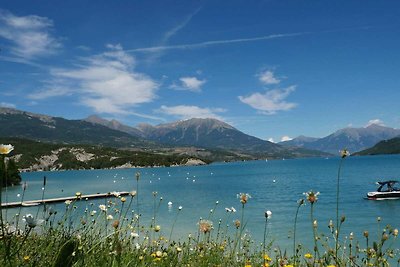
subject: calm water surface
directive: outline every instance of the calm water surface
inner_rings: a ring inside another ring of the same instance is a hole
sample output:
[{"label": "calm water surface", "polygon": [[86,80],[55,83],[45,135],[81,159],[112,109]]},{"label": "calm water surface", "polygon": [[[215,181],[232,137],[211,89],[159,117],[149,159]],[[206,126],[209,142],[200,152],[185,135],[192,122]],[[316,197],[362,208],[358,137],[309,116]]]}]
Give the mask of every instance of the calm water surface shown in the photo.
[{"label": "calm water surface", "polygon": [[[329,219],[336,220],[336,181],[340,158],[316,158],[312,159],[277,160],[211,164],[206,166],[105,170],[44,172],[22,173],[23,180],[29,182],[24,200],[41,199],[43,175],[47,176],[45,198],[67,196],[73,196],[77,191],[87,194],[101,192],[136,190],[135,172],[140,171],[141,175],[138,192],[144,223],[149,222],[153,212],[153,191],[158,191],[157,202],[163,197],[156,221],[162,228],[167,237],[177,212],[178,206],[183,206],[175,226],[174,237],[185,239],[189,233],[196,233],[199,217],[207,218],[210,216],[210,209],[216,209],[211,218],[216,229],[220,218],[230,224],[230,231],[233,232],[232,220],[240,218],[241,205],[236,195],[241,192],[249,193],[252,197],[245,207],[245,216],[249,232],[256,241],[262,241],[265,219],[264,214],[265,210],[271,210],[273,214],[268,223],[268,238],[281,247],[289,248],[293,241],[291,239],[297,200],[303,197],[303,193],[312,190],[320,192],[319,199],[315,206],[315,217],[318,221],[319,230],[327,233]],[[376,190],[375,181],[400,178],[400,156],[353,157],[345,159],[340,182],[340,214],[347,217],[342,229],[343,236],[353,232],[356,238],[361,239],[364,229],[377,235],[377,229],[388,224],[400,228],[400,200],[370,201],[364,199],[366,192]],[[309,244],[311,237],[310,204],[300,208],[297,236],[299,242]],[[18,201],[21,187],[9,188],[7,194],[8,201]],[[224,208],[233,206],[238,211],[228,218]],[[37,208],[23,209],[22,214],[36,211]],[[95,208],[105,200],[94,200]],[[56,209],[64,210],[64,204],[57,204]],[[80,209],[82,210],[89,204],[82,201]],[[9,218],[17,210],[7,210]],[[377,216],[383,218],[379,226],[377,222]],[[171,208],[167,206],[168,201],[174,202]]]}]

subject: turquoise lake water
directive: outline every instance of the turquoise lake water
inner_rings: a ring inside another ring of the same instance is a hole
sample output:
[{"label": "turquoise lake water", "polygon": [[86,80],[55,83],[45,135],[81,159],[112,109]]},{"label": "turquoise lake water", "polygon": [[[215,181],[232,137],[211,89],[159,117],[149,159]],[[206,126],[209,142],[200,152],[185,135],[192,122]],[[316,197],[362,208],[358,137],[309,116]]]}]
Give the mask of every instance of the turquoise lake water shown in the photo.
[{"label": "turquoise lake water", "polygon": [[[27,181],[28,185],[24,200],[41,199],[43,175],[47,177],[45,198],[75,195],[77,191],[87,194],[101,192],[136,190],[135,172],[139,171],[141,175],[138,192],[140,203],[140,211],[143,215],[142,223],[149,222],[153,212],[153,190],[158,192],[157,199],[163,198],[157,217],[157,222],[167,237],[179,206],[183,206],[174,229],[174,239],[185,239],[189,233],[196,233],[199,217],[208,218],[210,209],[216,208],[211,218],[216,229],[220,218],[226,220],[225,207],[235,207],[237,211],[227,219],[233,234],[233,219],[240,219],[241,204],[237,198],[238,192],[248,193],[252,196],[245,208],[246,227],[255,241],[262,241],[265,221],[264,213],[267,209],[272,211],[272,216],[268,222],[268,240],[275,240],[275,244],[285,248],[290,248],[294,217],[297,206],[297,200],[303,197],[303,193],[312,190],[320,192],[319,199],[315,206],[315,217],[318,221],[319,231],[328,233],[328,221],[336,219],[336,185],[338,166],[341,158],[314,158],[310,159],[277,160],[224,163],[217,163],[205,166],[187,167],[71,171],[22,173],[23,181]],[[376,190],[375,182],[379,180],[400,179],[400,155],[388,156],[349,157],[343,162],[340,192],[340,214],[347,216],[342,228],[343,237],[353,231],[356,239],[362,240],[363,230],[369,230],[373,239],[377,233],[377,228],[389,224],[396,228],[400,227],[400,200],[373,201],[364,199],[367,192]],[[310,204],[300,208],[298,223],[297,239],[300,243],[309,244],[311,239]],[[8,188],[7,197],[9,202],[20,200],[21,187]],[[23,208],[22,214],[35,212],[37,208]],[[55,207],[63,212],[65,204],[60,204]],[[95,208],[105,200],[94,200]],[[16,213],[16,209],[7,211],[9,217]],[[378,226],[377,217],[381,216],[382,220]],[[171,208],[167,205],[168,201],[174,202]],[[87,204],[82,200],[82,210]]]}]

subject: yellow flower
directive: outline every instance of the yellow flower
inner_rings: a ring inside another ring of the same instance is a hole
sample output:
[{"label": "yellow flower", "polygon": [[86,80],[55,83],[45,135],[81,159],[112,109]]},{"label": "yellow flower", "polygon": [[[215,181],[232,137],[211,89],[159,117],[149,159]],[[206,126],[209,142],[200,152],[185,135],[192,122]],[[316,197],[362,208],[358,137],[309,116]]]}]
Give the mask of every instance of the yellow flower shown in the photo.
[{"label": "yellow flower", "polygon": [[294,267],[294,266],[290,264],[288,265],[284,265],[284,267]]},{"label": "yellow flower", "polygon": [[273,260],[268,256],[270,255],[265,254],[264,256],[264,260],[269,261]]},{"label": "yellow flower", "polygon": [[247,263],[246,262],[245,267],[251,267],[253,266],[249,263]]},{"label": "yellow flower", "polygon": [[125,203],[123,202],[126,202],[126,198],[125,197],[121,197],[120,201],[121,199],[121,202]]},{"label": "yellow flower", "polygon": [[76,194],[75,194],[77,198],[81,198],[82,195],[81,192],[76,192]]},{"label": "yellow flower", "polygon": [[313,255],[309,253],[307,253],[303,256],[307,259],[309,259],[313,258]]},{"label": "yellow flower", "polygon": [[326,267],[337,267],[334,265],[329,265]]},{"label": "yellow flower", "polygon": [[263,267],[270,267],[269,263],[265,263],[264,265],[263,263]]},{"label": "yellow flower", "polygon": [[159,232],[161,229],[160,225],[156,225],[154,228],[155,233],[156,232]]},{"label": "yellow flower", "polygon": [[27,262],[30,260],[30,256],[27,255],[23,257],[23,259],[26,263]]},{"label": "yellow flower", "polygon": [[13,146],[10,144],[6,145],[2,144],[0,146],[0,154],[5,155],[9,154],[13,149],[14,151],[14,146]]}]

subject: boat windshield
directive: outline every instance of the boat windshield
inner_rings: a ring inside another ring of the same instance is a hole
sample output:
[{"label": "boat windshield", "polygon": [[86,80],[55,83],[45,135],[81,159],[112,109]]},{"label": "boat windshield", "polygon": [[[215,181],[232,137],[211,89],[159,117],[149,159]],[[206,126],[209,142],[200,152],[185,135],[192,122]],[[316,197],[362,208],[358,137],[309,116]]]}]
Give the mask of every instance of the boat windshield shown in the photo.
[{"label": "boat windshield", "polygon": [[379,186],[380,187],[376,190],[379,192],[385,192],[400,191],[400,189],[395,185],[399,182],[395,181],[386,181],[382,182],[378,182]]}]

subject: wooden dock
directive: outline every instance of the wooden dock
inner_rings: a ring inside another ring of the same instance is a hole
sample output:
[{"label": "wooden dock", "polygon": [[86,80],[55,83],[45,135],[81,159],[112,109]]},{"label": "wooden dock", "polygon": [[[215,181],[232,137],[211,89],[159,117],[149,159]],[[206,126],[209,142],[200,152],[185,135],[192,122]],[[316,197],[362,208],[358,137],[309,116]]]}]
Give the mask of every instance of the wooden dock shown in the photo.
[{"label": "wooden dock", "polygon": [[[41,204],[55,203],[59,203],[67,201],[70,201],[92,199],[102,198],[114,196],[114,192],[110,192],[106,193],[100,193],[94,194],[82,195],[78,197],[76,196],[66,197],[54,198],[39,200],[30,200],[21,202],[16,202],[2,203],[1,207],[4,208],[13,208],[23,206],[21,207],[37,206]],[[115,192],[120,196],[124,196],[129,195],[129,192]]]}]

